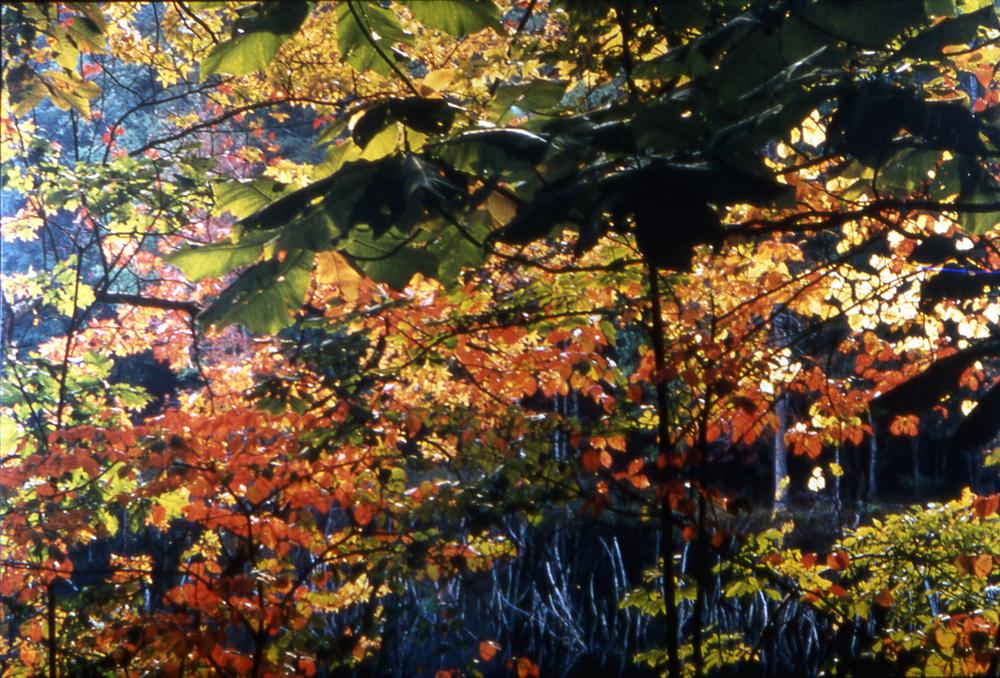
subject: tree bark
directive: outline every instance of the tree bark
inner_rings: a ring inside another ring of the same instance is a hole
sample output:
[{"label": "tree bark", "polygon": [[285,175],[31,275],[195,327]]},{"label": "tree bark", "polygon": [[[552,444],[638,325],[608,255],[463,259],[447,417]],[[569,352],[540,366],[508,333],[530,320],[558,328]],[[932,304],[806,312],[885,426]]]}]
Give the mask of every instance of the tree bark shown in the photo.
[{"label": "tree bark", "polygon": [[877,468],[878,452],[877,425],[875,419],[869,415],[869,423],[871,427],[871,434],[869,438],[869,455],[867,493],[868,503],[875,503],[877,496]]},{"label": "tree bark", "polygon": [[[678,653],[679,631],[679,616],[675,601],[676,593],[674,554],[673,518],[668,491],[662,491],[660,499],[660,521],[661,535],[659,555],[662,561],[663,594],[667,631],[666,641],[668,658],[667,675],[671,678],[680,678],[682,674]],[[667,460],[672,454],[669,432],[667,383],[662,379],[665,369],[665,355],[664,332],[658,274],[654,265],[647,261],[652,320],[650,326],[656,370],[654,377],[657,397],[658,429],[658,452]],[[665,490],[670,477],[668,462],[663,480]]]},{"label": "tree bark", "polygon": [[773,449],[773,481],[774,495],[772,515],[786,511],[787,484],[783,484],[788,475],[788,450],[784,440],[788,422],[788,411],[787,399],[786,395],[781,395],[775,406],[775,413],[778,420],[778,424],[775,434]]},{"label": "tree bark", "polygon": [[48,658],[48,678],[57,678],[58,674],[57,667],[57,647],[56,600],[53,582],[49,584],[47,594],[47,626],[48,636],[47,640]]}]

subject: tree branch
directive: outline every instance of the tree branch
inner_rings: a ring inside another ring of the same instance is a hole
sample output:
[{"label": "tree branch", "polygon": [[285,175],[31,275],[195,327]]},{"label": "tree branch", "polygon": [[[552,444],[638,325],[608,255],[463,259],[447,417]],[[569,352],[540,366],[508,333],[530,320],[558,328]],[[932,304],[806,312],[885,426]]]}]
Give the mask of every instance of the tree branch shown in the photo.
[{"label": "tree branch", "polygon": [[185,312],[193,317],[201,312],[202,308],[193,302],[189,302],[142,296],[143,295],[103,292],[99,292],[95,295],[97,301],[110,304],[120,304]]}]

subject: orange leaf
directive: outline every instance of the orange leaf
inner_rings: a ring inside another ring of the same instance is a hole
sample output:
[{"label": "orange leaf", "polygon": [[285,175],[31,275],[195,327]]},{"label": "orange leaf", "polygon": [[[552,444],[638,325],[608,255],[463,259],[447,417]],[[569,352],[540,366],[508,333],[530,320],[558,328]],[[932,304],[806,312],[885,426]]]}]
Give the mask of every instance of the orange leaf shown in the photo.
[{"label": "orange leaf", "polygon": [[828,555],[826,561],[827,567],[835,571],[846,569],[850,564],[850,557],[844,550],[838,550]]},{"label": "orange leaf", "polygon": [[484,661],[490,662],[496,655],[501,648],[498,643],[492,640],[484,640],[480,642],[478,650],[480,658]]},{"label": "orange leaf", "polygon": [[419,433],[424,424],[424,415],[422,412],[415,410],[411,410],[405,417],[405,427],[408,437],[412,437]]},{"label": "orange leaf", "polygon": [[875,602],[880,606],[886,608],[891,607],[894,602],[894,597],[890,589],[886,588],[878,592],[878,593],[875,597]]},{"label": "orange leaf", "polygon": [[954,563],[957,568],[965,574],[969,575],[973,575],[978,578],[985,579],[992,569],[993,563],[993,558],[989,555],[960,555],[955,558]]},{"label": "orange leaf", "polygon": [[540,674],[539,667],[526,657],[520,657],[516,663],[516,671],[518,678],[527,678],[532,677],[537,678]]},{"label": "orange leaf", "polygon": [[592,450],[586,450],[582,456],[581,461],[585,469],[591,472],[597,472],[601,466],[599,457],[596,451]]},{"label": "orange leaf", "polygon": [[705,438],[708,443],[712,443],[719,439],[721,432],[721,426],[717,423],[711,423],[708,427],[706,433],[706,438]]},{"label": "orange leaf", "polygon": [[972,557],[972,573],[977,577],[984,580],[992,570],[993,560],[991,556],[985,554]]},{"label": "orange leaf", "polygon": [[980,518],[984,518],[996,513],[1000,507],[1000,493],[987,496],[977,496],[973,501],[973,507],[975,515]]},{"label": "orange leaf", "polygon": [[375,507],[369,504],[359,503],[353,507],[353,516],[356,522],[361,526],[365,526],[371,522],[375,514]]},{"label": "orange leaf", "polygon": [[771,553],[766,555],[761,559],[764,564],[774,566],[780,565],[782,561],[782,556],[778,553]]},{"label": "orange leaf", "polygon": [[607,446],[614,450],[621,452],[626,451],[626,443],[625,436],[621,434],[614,434],[607,437],[606,442],[607,442]]}]

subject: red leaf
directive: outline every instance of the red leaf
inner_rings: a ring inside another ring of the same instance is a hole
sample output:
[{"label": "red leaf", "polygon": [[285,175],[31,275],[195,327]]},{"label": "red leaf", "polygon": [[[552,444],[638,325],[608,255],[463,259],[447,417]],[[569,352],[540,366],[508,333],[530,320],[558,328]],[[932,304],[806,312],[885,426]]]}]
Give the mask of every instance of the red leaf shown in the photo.
[{"label": "red leaf", "polygon": [[992,570],[993,560],[992,556],[984,554],[982,555],[961,555],[956,557],[954,561],[955,566],[965,574],[975,576],[981,579],[985,579]]},{"label": "red leaf", "polygon": [[478,653],[481,659],[487,662],[491,661],[497,654],[501,648],[499,644],[492,640],[484,640],[479,643]]},{"label": "red leaf", "polygon": [[827,567],[835,571],[845,569],[850,566],[850,557],[844,550],[838,550],[828,555],[826,561]]},{"label": "red leaf", "polygon": [[989,516],[997,512],[1000,507],[1000,493],[987,496],[977,496],[973,501],[973,507],[975,515],[981,519]]},{"label": "red leaf", "polygon": [[360,503],[353,507],[353,516],[356,522],[361,526],[365,526],[371,522],[375,514],[375,508],[369,504]]},{"label": "red leaf", "polygon": [[540,671],[538,666],[534,664],[531,660],[525,657],[520,657],[516,663],[516,671],[518,678],[538,678],[540,675]]},{"label": "red leaf", "polygon": [[887,608],[892,606],[894,602],[894,597],[891,590],[886,588],[878,592],[878,593],[875,597],[875,602],[882,607]]}]

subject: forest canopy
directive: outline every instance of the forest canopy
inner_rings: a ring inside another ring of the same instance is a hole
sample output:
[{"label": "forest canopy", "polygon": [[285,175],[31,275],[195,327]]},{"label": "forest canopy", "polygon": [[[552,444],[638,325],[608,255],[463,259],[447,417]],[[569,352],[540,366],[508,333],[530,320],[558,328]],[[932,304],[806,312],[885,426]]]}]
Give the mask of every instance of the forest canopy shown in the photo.
[{"label": "forest canopy", "polygon": [[0,676],[664,675],[1000,675],[1000,6],[991,0],[343,0],[316,2],[68,2],[2,3],[0,485]]}]

